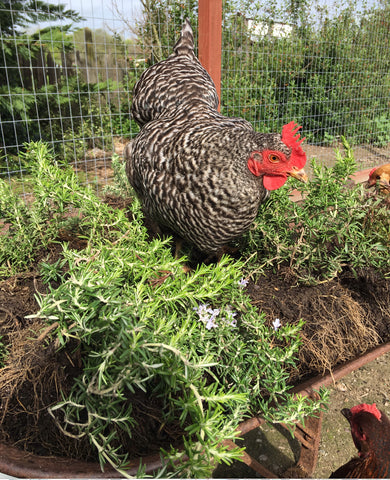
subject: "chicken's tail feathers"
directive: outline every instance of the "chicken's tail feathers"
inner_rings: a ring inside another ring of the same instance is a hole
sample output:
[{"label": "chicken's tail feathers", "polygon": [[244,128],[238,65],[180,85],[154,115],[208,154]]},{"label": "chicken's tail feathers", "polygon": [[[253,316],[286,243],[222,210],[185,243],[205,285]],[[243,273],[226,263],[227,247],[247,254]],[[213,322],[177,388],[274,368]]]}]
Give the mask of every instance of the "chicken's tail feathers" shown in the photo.
[{"label": "chicken's tail feathers", "polygon": [[176,56],[183,55],[191,56],[191,57],[195,56],[194,51],[194,40],[193,31],[190,23],[188,18],[186,18],[181,31],[181,36],[174,47],[174,52]]}]

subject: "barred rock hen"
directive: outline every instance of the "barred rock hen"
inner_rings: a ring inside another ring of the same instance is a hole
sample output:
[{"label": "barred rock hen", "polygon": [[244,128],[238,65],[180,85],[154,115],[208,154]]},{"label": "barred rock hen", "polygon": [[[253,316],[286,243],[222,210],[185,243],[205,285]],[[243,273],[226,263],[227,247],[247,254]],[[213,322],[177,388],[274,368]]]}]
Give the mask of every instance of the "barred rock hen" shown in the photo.
[{"label": "barred rock hen", "polygon": [[223,117],[217,110],[218,96],[212,79],[195,56],[193,34],[190,24],[186,19],[173,53],[167,59],[152,66],[143,73],[135,86],[132,107],[132,116],[142,128],[136,138],[126,146],[124,153],[128,178],[142,204],[145,214],[164,231],[173,233],[194,245],[203,253],[219,255],[229,243],[247,231],[255,218],[260,204],[271,190],[280,188],[290,175],[305,181],[304,166],[306,162],[306,156],[300,145],[303,141],[297,133],[299,128],[292,122],[282,128],[282,134],[255,132],[250,123],[243,119]]},{"label": "barred rock hen", "polygon": [[358,456],[352,459],[333,473],[329,478],[390,478],[390,421],[384,412],[379,411],[374,403],[373,405],[361,404],[349,409],[344,409],[340,412],[346,417],[350,424],[352,437],[355,445],[358,450]]}]

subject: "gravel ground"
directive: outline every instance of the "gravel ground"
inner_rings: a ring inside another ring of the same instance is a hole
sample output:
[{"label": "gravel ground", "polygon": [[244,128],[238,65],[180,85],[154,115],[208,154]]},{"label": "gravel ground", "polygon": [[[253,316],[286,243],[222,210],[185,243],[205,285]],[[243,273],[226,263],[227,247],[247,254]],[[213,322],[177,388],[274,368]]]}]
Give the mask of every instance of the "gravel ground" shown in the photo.
[{"label": "gravel ground", "polygon": [[348,422],[339,411],[345,407],[349,408],[360,403],[376,403],[378,408],[390,416],[390,354],[385,354],[374,361],[350,374],[339,381],[331,389],[330,403],[329,410],[324,414],[320,447],[317,467],[315,471],[315,478],[328,478],[331,472],[335,470],[357,454],[351,436]]},{"label": "gravel ground", "polygon": [[[317,467],[312,478],[328,478],[333,471],[350,460],[356,453],[347,421],[340,412],[343,407],[349,408],[360,403],[376,403],[379,409],[385,411],[390,417],[390,353],[382,356],[367,365],[344,377],[330,388],[330,402],[329,409],[324,413]],[[245,446],[248,454],[278,476],[282,476],[287,469],[293,467],[299,455],[300,444],[282,429],[265,426],[254,430],[245,435],[243,442],[236,443]],[[221,465],[214,473],[214,478],[262,478],[253,470],[239,461],[230,466]],[[299,479],[299,473],[292,468],[292,476]]]}]

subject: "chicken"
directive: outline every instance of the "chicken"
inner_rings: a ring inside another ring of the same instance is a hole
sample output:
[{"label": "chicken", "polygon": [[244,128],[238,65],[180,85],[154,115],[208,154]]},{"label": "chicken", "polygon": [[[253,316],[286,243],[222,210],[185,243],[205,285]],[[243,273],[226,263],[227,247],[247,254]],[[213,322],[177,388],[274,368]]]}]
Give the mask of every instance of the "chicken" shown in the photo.
[{"label": "chicken", "polygon": [[358,457],[353,458],[347,463],[331,474],[330,478],[390,478],[390,421],[384,412],[379,411],[375,403],[371,405],[361,404],[349,409],[344,409],[340,412],[346,417],[350,424],[352,437],[355,445],[358,451]]},{"label": "chicken", "polygon": [[139,134],[124,150],[127,176],[141,202],[146,216],[164,232],[175,234],[209,255],[219,255],[230,242],[236,239],[249,229],[256,216],[260,203],[266,198],[268,191],[280,188],[290,175],[303,181],[307,178],[303,169],[307,158],[301,147],[302,140],[298,132],[300,128],[293,121],[284,126],[281,133],[256,133],[249,122],[240,118],[228,118],[217,112],[218,96],[212,79],[195,56],[193,34],[190,24],[187,19],[172,53],[167,59],[152,66],[143,73],[135,86],[131,112],[134,118],[141,127]]},{"label": "chicken", "polygon": [[366,188],[370,188],[375,186],[380,193],[386,195],[390,195],[390,163],[377,167],[376,167],[371,170],[369,174],[369,178],[366,184]]}]

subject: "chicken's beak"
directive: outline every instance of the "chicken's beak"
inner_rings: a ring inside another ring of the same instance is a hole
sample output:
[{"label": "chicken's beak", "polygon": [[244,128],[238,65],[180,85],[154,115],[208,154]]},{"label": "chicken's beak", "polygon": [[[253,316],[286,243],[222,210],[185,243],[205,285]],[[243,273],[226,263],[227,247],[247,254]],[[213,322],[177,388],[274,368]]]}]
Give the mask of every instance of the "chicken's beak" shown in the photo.
[{"label": "chicken's beak", "polygon": [[344,407],[341,411],[341,412],[346,419],[350,422],[351,418],[352,418],[352,414],[350,410],[351,409],[345,408]]},{"label": "chicken's beak", "polygon": [[308,177],[306,173],[303,168],[300,170],[298,170],[294,169],[286,173],[290,176],[297,179],[298,180],[303,182],[306,183],[308,182]]}]

